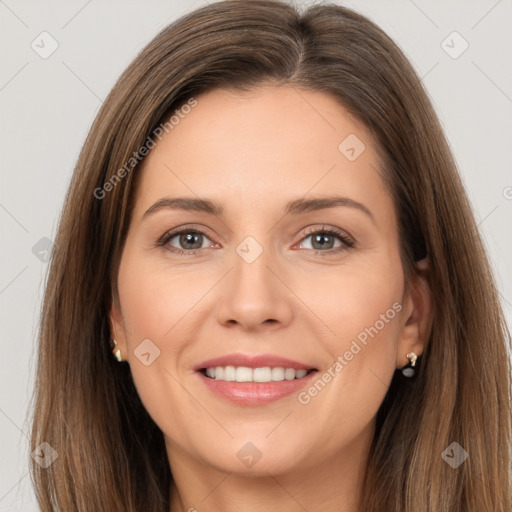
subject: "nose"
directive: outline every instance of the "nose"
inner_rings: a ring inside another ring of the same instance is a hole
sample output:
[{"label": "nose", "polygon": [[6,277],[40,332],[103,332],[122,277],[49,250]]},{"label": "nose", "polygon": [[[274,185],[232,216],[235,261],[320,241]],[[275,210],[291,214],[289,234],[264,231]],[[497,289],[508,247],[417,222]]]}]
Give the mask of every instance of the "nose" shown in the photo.
[{"label": "nose", "polygon": [[[224,280],[218,308],[218,321],[226,327],[232,327],[238,326],[246,331],[277,330],[289,325],[293,316],[293,304],[294,296],[286,282],[286,278],[270,251],[264,250],[252,261],[252,257],[246,257],[248,253],[239,250],[233,259],[233,267]],[[249,252],[258,248],[249,246]]]}]

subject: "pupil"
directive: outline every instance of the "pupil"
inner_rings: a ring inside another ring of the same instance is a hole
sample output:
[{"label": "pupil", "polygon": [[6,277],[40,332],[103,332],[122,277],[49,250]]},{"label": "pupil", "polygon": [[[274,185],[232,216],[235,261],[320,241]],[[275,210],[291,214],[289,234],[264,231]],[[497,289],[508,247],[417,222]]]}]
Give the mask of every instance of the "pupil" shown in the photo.
[{"label": "pupil", "polygon": [[[196,243],[197,243],[197,241],[201,235],[199,233],[195,234],[188,233],[186,234],[181,236],[180,244],[181,243],[185,246],[189,243],[194,243],[194,238]],[[197,249],[201,247],[201,243],[196,247],[185,247],[188,249]]]},{"label": "pupil", "polygon": [[[317,242],[320,244],[320,248],[322,248],[327,247],[325,246],[329,244],[329,239],[331,239],[330,241],[332,242],[332,237],[329,235],[324,235],[320,234],[314,236],[313,246],[315,246],[316,241]],[[324,243],[326,239],[327,241],[328,242]]]}]

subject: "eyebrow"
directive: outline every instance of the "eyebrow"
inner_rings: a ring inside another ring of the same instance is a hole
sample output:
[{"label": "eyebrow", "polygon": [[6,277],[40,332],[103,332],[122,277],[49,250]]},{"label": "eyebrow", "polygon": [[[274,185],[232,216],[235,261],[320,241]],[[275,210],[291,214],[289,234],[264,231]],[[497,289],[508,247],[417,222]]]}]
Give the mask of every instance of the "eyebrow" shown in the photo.
[{"label": "eyebrow", "polygon": [[[347,197],[335,196],[324,197],[307,199],[301,198],[291,201],[285,205],[284,215],[297,215],[302,213],[337,207],[348,207],[360,210],[366,214],[375,224],[375,219],[371,211],[363,204]],[[191,197],[165,197],[156,201],[143,215],[143,219],[163,209],[176,209],[188,211],[196,211],[219,216],[223,215],[224,209],[221,204],[211,200]]]}]

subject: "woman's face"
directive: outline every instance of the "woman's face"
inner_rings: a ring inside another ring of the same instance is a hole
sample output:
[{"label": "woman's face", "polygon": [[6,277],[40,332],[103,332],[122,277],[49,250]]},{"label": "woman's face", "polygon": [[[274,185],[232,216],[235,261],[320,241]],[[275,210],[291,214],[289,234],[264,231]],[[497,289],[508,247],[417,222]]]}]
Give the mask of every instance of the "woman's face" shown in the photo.
[{"label": "woman's face", "polygon": [[118,278],[119,302],[112,307],[113,333],[130,368],[143,404],[164,434],[172,466],[192,461],[227,472],[273,474],[317,467],[329,460],[360,458],[373,434],[375,416],[396,368],[407,363],[406,352],[422,352],[410,319],[415,304],[405,293],[396,216],[392,199],[379,174],[380,165],[375,140],[333,97],[324,93],[269,86],[245,94],[218,90],[196,97],[197,105],[165,134],[144,160],[131,223],[123,251]]}]

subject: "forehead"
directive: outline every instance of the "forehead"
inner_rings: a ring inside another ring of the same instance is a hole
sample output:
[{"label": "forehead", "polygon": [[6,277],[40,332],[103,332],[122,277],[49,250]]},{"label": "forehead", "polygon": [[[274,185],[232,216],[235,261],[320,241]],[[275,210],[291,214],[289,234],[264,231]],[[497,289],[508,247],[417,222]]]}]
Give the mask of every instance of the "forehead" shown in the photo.
[{"label": "forehead", "polygon": [[175,117],[173,126],[147,155],[138,171],[142,173],[136,206],[138,210],[149,207],[150,203],[165,195],[181,195],[219,198],[234,213],[244,207],[282,207],[282,203],[306,195],[342,194],[358,201],[374,202],[378,200],[389,200],[380,173],[381,168],[376,143],[365,126],[350,114],[335,97],[326,93],[284,86],[279,87],[267,86],[247,92],[219,89],[195,97],[197,105]]}]

